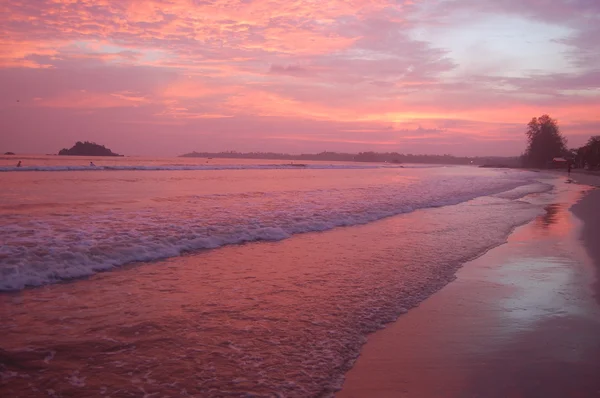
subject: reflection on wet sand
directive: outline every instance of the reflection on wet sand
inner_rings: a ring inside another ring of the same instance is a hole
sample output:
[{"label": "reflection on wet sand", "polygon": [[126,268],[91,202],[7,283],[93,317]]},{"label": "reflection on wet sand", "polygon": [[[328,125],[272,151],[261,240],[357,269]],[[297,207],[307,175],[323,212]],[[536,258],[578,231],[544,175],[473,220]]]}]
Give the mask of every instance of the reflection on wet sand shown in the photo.
[{"label": "reflection on wet sand", "polygon": [[556,224],[558,220],[558,216],[564,208],[564,204],[560,204],[554,203],[556,204],[551,204],[545,207],[545,212],[546,212],[543,216],[536,218],[536,223],[543,228],[549,228],[552,224]]},{"label": "reflection on wet sand", "polygon": [[354,368],[348,373],[346,383],[337,398],[360,397],[471,398],[533,398],[596,397],[600,391],[600,307],[594,299],[590,283],[594,280],[596,269],[579,239],[581,223],[568,209],[581,197],[580,187],[559,187],[557,197],[536,196],[529,200],[539,203],[552,199],[544,214],[528,225],[518,228],[506,244],[465,265],[457,274],[458,279],[426,301],[417,309],[408,313],[387,329],[371,336]]}]

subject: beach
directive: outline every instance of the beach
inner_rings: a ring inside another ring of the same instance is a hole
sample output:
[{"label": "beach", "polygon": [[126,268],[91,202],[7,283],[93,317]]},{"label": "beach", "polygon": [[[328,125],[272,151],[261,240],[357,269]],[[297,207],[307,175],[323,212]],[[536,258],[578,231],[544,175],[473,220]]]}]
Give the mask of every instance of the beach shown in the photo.
[{"label": "beach", "polygon": [[[457,273],[457,279],[386,328],[370,336],[353,368],[348,374],[338,398],[367,397],[600,397],[600,309],[598,277],[600,270],[600,190],[589,191],[583,184],[580,189],[567,189],[559,193],[553,203],[546,204],[546,213],[529,223],[516,229],[506,243],[465,264]],[[571,178],[579,183],[599,186],[599,176],[573,173]]]},{"label": "beach", "polygon": [[600,0],[0,0],[0,114],[0,398],[379,398],[600,398]]},{"label": "beach", "polygon": [[[0,253],[0,312],[4,321],[0,325],[0,393],[12,397],[62,396],[331,397],[346,384],[340,395],[350,393],[354,375],[373,371],[373,363],[363,368],[375,339],[397,330],[414,332],[383,348],[386,352],[409,345],[417,361],[442,352],[457,357],[468,344],[458,338],[469,333],[459,315],[470,313],[482,328],[470,331],[484,343],[487,327],[511,331],[505,324],[521,301],[509,295],[516,286],[477,291],[460,288],[473,263],[511,247],[515,239],[533,244],[523,252],[536,253],[557,245],[564,248],[556,258],[556,280],[564,282],[560,272],[571,264],[581,266],[561,291],[577,309],[588,310],[584,286],[594,277],[588,256],[575,236],[581,224],[567,209],[589,190],[581,185],[565,183],[564,177],[526,171],[437,166],[396,167],[349,164],[309,164],[303,170],[269,163],[216,164],[207,169],[204,161],[156,160],[152,162],[120,159],[107,170],[89,170],[46,163],[35,170],[0,173],[5,189],[0,197],[2,246]],[[448,303],[464,302],[429,313],[422,312],[453,290],[458,295]],[[429,379],[440,374],[416,372],[416,385],[436,387]],[[365,389],[353,396],[373,396],[378,391],[361,382]],[[535,295],[524,301],[535,312],[541,298]],[[490,284],[501,285],[503,275],[487,275]],[[506,304],[489,311],[486,302],[496,303],[503,297]],[[384,369],[403,372],[403,365],[391,362]],[[400,327],[415,317],[424,322],[413,327]],[[376,388],[385,386],[385,370],[376,371],[382,378]],[[399,385],[389,385],[389,392],[398,395]],[[373,373],[359,380],[378,380]],[[454,335],[454,344],[443,339]],[[430,361],[423,366],[433,371]]]}]

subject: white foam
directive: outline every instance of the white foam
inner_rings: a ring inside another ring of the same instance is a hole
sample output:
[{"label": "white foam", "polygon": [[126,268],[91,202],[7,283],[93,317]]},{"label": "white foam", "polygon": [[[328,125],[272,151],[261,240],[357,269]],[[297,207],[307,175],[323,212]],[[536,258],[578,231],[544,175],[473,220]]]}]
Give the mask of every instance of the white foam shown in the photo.
[{"label": "white foam", "polygon": [[229,164],[185,165],[122,165],[100,166],[67,165],[45,166],[25,166],[21,167],[9,166],[4,166],[0,167],[0,172],[23,172],[27,171],[48,172],[91,171],[199,171],[222,170],[300,170],[304,169],[325,170],[369,169],[392,168],[404,168],[403,166],[399,166],[380,164],[296,164],[282,163],[280,164]]},{"label": "white foam", "polygon": [[533,173],[517,173],[500,177],[477,176],[449,177],[444,175],[410,184],[391,184],[340,189],[317,189],[309,191],[251,192],[211,195],[195,195],[175,198],[164,207],[150,207],[132,210],[111,210],[39,215],[17,214],[0,221],[0,290],[15,290],[85,276],[133,262],[148,261],[176,256],[187,252],[261,240],[278,241],[300,233],[323,231],[338,227],[364,224],[388,217],[421,209],[457,204],[480,196],[493,195],[505,199],[522,197],[526,193],[548,190],[548,185],[532,181]]},{"label": "white foam", "polygon": [[522,198],[528,195],[548,192],[553,189],[553,185],[540,182],[535,182],[533,183],[517,187],[513,189],[493,195],[494,197],[506,199],[510,199],[514,200]]},{"label": "white foam", "polygon": [[85,383],[86,377],[83,377],[79,375],[79,371],[74,371],[70,376],[66,378],[69,383],[70,384],[75,387],[85,387]]}]

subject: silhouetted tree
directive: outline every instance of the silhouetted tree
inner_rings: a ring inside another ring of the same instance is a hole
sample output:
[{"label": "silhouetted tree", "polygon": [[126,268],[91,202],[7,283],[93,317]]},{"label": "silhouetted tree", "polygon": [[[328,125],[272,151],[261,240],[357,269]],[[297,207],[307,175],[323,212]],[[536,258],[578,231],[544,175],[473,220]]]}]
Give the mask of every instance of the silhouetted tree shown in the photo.
[{"label": "silhouetted tree", "polygon": [[588,141],[586,145],[578,149],[578,154],[583,167],[587,166],[587,167],[591,169],[600,167],[600,136],[592,136]]},{"label": "silhouetted tree", "polygon": [[528,140],[528,145],[524,157],[526,166],[533,167],[545,167],[553,158],[563,156],[568,152],[566,147],[567,139],[560,133],[557,121],[546,114],[538,118],[533,118],[528,124],[528,128],[526,133]]}]

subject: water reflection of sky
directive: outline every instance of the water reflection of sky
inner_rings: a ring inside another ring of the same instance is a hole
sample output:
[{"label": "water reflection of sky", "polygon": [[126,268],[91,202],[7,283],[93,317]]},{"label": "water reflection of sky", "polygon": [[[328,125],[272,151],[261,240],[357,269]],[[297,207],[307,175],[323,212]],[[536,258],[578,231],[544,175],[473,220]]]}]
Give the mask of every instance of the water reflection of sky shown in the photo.
[{"label": "water reflection of sky", "polygon": [[522,228],[510,238],[509,242],[519,243],[519,247],[508,251],[501,265],[488,272],[486,278],[491,282],[507,288],[498,301],[498,313],[502,318],[503,330],[509,334],[532,328],[551,317],[561,317],[573,315],[586,316],[590,309],[581,303],[587,299],[585,286],[587,281],[582,279],[582,266],[588,259],[578,240],[578,232],[579,222],[568,208],[582,196],[582,187],[564,184],[559,179],[553,192],[533,196],[525,199],[533,203],[545,205],[545,214],[538,217],[535,221]]},{"label": "water reflection of sky", "polygon": [[[503,275],[499,275],[498,282],[516,287],[513,294],[501,300],[499,304],[504,311],[505,317],[512,321],[517,321],[519,328],[532,326],[537,322],[548,316],[585,315],[586,311],[582,309],[578,301],[578,292],[574,291],[578,286],[573,285],[573,267],[578,266],[573,260],[563,257],[532,257],[516,259],[511,263],[503,265],[507,273]],[[515,279],[514,275],[521,270],[524,277]]]}]

